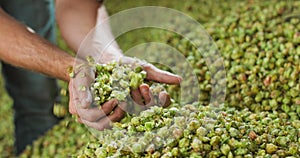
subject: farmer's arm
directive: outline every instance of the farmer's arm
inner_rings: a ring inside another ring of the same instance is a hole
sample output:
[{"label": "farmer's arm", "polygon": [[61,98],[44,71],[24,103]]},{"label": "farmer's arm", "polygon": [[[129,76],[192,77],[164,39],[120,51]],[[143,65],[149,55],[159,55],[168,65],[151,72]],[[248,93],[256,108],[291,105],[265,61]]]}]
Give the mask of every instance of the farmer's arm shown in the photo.
[{"label": "farmer's arm", "polygon": [[[56,16],[58,25],[61,31],[63,37],[71,49],[77,52],[78,57],[84,58],[89,55],[101,63],[116,60],[123,55],[111,32],[108,18],[109,18],[108,14],[104,6],[100,3],[95,0],[86,0],[83,2],[80,0],[61,0],[56,2]],[[89,39],[85,39],[90,30],[93,34],[93,38],[89,34]],[[78,51],[81,44],[85,38],[84,45],[80,49],[80,51]],[[101,54],[102,50],[105,46],[106,49],[105,52]],[[106,46],[109,45],[109,48]]]},{"label": "farmer's arm", "polygon": [[57,1],[56,2],[56,16],[57,22],[63,37],[66,41],[68,43],[69,47],[75,51],[77,51],[82,41],[88,33],[89,31],[95,27],[96,23],[97,15],[97,11],[101,4],[95,0],[59,0]]},{"label": "farmer's arm", "polygon": [[7,14],[0,8],[0,55],[0,59],[10,64],[27,69],[38,72],[61,79],[69,82],[69,76],[67,70],[68,67],[73,65],[74,61],[74,58],[58,48],[49,42],[35,34],[29,31],[25,26],[18,22]]}]

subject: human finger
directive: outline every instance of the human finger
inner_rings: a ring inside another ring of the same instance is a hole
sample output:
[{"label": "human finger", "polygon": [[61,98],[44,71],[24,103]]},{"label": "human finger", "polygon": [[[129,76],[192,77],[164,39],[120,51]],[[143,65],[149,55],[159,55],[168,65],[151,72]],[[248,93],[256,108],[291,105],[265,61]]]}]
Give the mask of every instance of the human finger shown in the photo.
[{"label": "human finger", "polygon": [[169,106],[171,104],[171,100],[170,95],[165,91],[161,91],[163,92],[160,92],[158,98],[159,98],[160,106],[161,104],[163,108],[164,106],[164,108]]},{"label": "human finger", "polygon": [[131,95],[134,102],[135,103],[139,105],[144,105],[142,96],[139,88],[136,89],[131,91]]},{"label": "human finger", "polygon": [[106,117],[106,115],[112,112],[115,107],[116,107],[118,102],[115,100],[110,100],[102,105],[100,109],[98,106],[89,108],[87,109],[82,109],[78,108],[77,110],[78,114],[82,120],[85,120],[90,122],[94,122],[104,117]]},{"label": "human finger", "polygon": [[100,131],[110,127],[112,122],[120,121],[125,115],[125,111],[124,109],[123,111],[124,107],[121,107],[119,106],[115,108],[114,112],[110,115],[106,117],[104,117],[99,120],[95,122],[88,121],[86,120],[82,120],[83,123],[90,127]]},{"label": "human finger", "polygon": [[141,94],[144,99],[145,105],[148,107],[154,104],[154,98],[152,94],[148,85],[146,84],[142,84],[142,86],[141,84],[139,88],[141,93]]}]

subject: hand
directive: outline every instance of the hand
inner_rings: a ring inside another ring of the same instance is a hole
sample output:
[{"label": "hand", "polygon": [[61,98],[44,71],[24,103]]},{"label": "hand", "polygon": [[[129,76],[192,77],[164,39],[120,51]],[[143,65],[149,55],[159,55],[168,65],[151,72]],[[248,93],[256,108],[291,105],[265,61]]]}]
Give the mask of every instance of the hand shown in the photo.
[{"label": "hand", "polygon": [[[78,121],[98,130],[102,130],[109,127],[111,122],[120,121],[124,117],[127,105],[124,101],[120,103],[115,99],[112,99],[100,106],[92,106],[93,99],[89,86],[94,80],[95,76],[95,72],[87,65],[81,65],[75,69],[75,76],[70,80],[69,84],[70,100],[69,105],[69,109],[70,113],[78,115]],[[146,79],[163,83],[172,84],[178,84],[182,81],[181,77],[165,71],[163,71],[148,63],[140,61],[136,63],[136,59],[128,57],[122,57],[121,61],[125,64],[136,64],[141,65],[147,73]],[[153,105],[153,96],[147,84],[142,84],[139,88],[131,92],[133,99],[138,105],[146,107]],[[161,92],[158,96],[161,104],[165,107],[171,104],[170,97],[166,92]]]},{"label": "hand", "polygon": [[[160,70],[153,65],[149,63],[129,57],[124,56],[120,58],[121,63],[126,64],[130,64],[134,66],[142,66],[142,67],[147,73],[146,79],[152,81],[169,84],[179,84],[182,80],[182,78],[169,72]],[[153,105],[154,105],[154,97],[150,90],[149,86],[146,84],[141,84],[138,89],[134,90],[131,91],[131,95],[135,103],[136,104],[140,106],[145,107],[143,109],[147,108]],[[165,91],[163,91],[158,94],[159,101],[161,106],[165,107],[169,106],[171,103],[170,97],[168,93]]]},{"label": "hand", "polygon": [[93,100],[91,92],[89,89],[90,84],[94,81],[95,73],[89,66],[85,65],[81,65],[75,69],[74,77],[70,79],[69,86],[70,97],[69,108],[70,113],[78,116],[78,121],[98,130],[102,130],[110,126],[111,121],[114,122],[121,120],[125,116],[126,103],[118,103],[117,99],[112,99],[100,106],[93,106],[92,104]]}]

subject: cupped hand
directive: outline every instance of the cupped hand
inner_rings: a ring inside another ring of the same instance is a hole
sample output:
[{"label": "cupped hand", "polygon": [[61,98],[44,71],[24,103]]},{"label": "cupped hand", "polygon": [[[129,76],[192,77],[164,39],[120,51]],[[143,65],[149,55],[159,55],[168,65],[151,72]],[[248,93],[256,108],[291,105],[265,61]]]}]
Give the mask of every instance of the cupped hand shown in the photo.
[{"label": "cupped hand", "polygon": [[[161,70],[156,67],[153,65],[144,61],[136,59],[131,57],[124,56],[120,58],[120,62],[123,64],[131,64],[133,67],[140,66],[144,69],[143,70],[147,72],[146,80],[153,81],[161,83],[172,84],[180,84],[181,80],[183,79],[179,76],[166,71]],[[146,84],[142,84],[136,89],[131,91],[131,95],[136,105],[143,106],[147,108],[155,104],[154,97],[149,87],[150,86]],[[159,102],[159,104],[164,107],[166,107],[170,105],[171,104],[171,100],[169,94],[165,91],[163,91],[158,94]]]},{"label": "cupped hand", "polygon": [[88,126],[98,130],[102,130],[106,128],[110,127],[111,122],[115,122],[120,120],[125,116],[126,103],[124,102],[119,103],[117,99],[113,99],[106,102],[102,105],[93,105],[93,99],[90,88],[89,88],[95,77],[95,73],[93,69],[86,65],[77,65],[80,67],[75,68],[74,77],[70,79],[69,86],[70,99],[69,104],[69,111],[70,113],[78,116],[78,121]]},{"label": "cupped hand", "polygon": [[[87,65],[82,64],[75,66],[74,77],[70,79],[69,86],[70,97],[69,108],[70,113],[78,116],[78,121],[87,125],[88,126],[98,130],[102,130],[111,126],[111,122],[116,122],[121,120],[125,115],[127,107],[127,102],[120,102],[115,99],[110,100],[106,102],[102,105],[93,105],[93,97],[90,88],[91,83],[95,80],[95,71],[91,67]],[[178,84],[181,82],[182,78],[169,72],[163,71],[150,64],[146,62],[129,57],[123,57],[120,59],[122,64],[130,64],[133,66],[141,66],[147,73],[146,79],[149,80],[169,84]],[[136,89],[131,91],[131,95],[135,103],[140,106],[147,108],[154,104],[154,97],[150,90],[149,86],[146,84],[142,84]],[[158,96],[160,103],[163,107],[169,106],[171,102],[169,94],[164,91],[158,94]]]}]

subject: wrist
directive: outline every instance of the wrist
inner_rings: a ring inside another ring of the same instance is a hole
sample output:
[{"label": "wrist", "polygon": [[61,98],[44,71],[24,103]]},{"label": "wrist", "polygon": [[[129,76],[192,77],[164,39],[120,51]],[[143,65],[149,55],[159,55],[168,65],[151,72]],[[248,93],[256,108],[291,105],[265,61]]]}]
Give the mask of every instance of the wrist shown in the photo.
[{"label": "wrist", "polygon": [[123,55],[122,50],[115,47],[111,45],[106,48],[103,49],[105,50],[100,51],[99,56],[95,58],[97,62],[104,64],[115,61],[118,62],[124,57],[124,53]]}]

